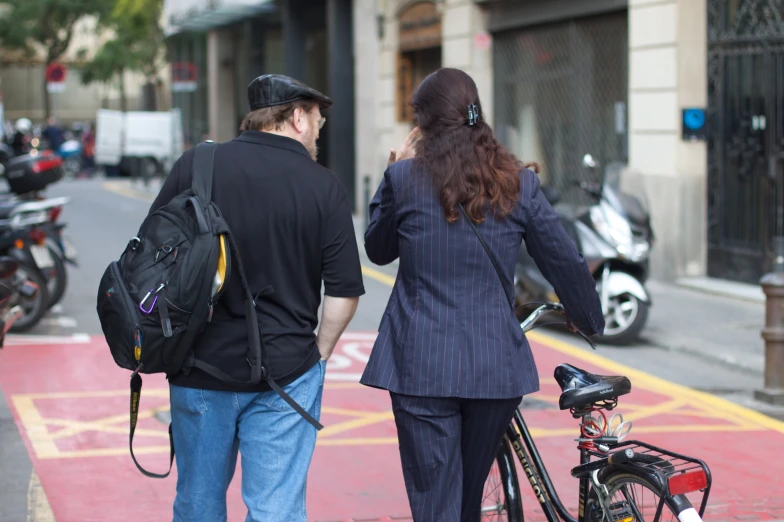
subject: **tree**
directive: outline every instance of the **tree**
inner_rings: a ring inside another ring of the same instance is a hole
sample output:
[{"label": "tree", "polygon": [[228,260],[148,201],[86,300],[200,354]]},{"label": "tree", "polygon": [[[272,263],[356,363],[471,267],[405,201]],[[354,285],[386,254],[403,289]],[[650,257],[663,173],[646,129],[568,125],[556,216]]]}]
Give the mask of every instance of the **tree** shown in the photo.
[{"label": "tree", "polygon": [[[112,38],[105,42],[90,61],[85,63],[82,76],[83,83],[101,82],[108,83],[116,79],[119,86],[122,111],[126,110],[127,106],[123,77],[126,71],[138,71],[144,74],[148,82],[153,83],[157,77],[160,70],[164,36],[159,22],[163,6],[162,0],[114,0],[113,8],[99,21],[99,25],[113,33]],[[86,51],[80,51],[84,57]]]},{"label": "tree", "polygon": [[[9,50],[19,50],[32,57],[42,51],[45,67],[62,57],[70,45],[75,25],[82,17],[90,15],[105,16],[108,7],[115,5],[113,0],[9,0],[0,2],[0,45]],[[49,118],[51,111],[50,99],[45,80],[42,84],[45,114]]]},{"label": "tree", "polygon": [[[117,80],[120,93],[121,110],[127,110],[127,105],[123,77],[130,61],[130,53],[121,40],[113,39],[106,42],[97,52],[90,61],[84,64],[81,73],[81,82],[86,85],[94,82],[109,85],[113,80]],[[80,49],[79,56],[84,57],[86,52]]]},{"label": "tree", "polygon": [[163,8],[163,0],[117,0],[112,15],[118,26],[119,32],[126,35],[126,43],[130,44],[135,63],[134,68],[144,74],[148,81],[154,81],[159,73],[161,64],[161,53],[164,47],[164,35],[160,24]]}]

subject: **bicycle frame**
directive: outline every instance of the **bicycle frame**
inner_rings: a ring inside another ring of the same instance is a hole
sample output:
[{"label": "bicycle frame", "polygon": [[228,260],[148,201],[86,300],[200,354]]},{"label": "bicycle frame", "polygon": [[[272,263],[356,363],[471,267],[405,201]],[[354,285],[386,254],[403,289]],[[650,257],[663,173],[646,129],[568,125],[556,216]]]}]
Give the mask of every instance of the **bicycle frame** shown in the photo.
[{"label": "bicycle frame", "polygon": [[[509,440],[522,466],[526,476],[546,517],[549,522],[585,522],[585,504],[588,495],[589,479],[585,478],[579,479],[579,505],[578,518],[576,519],[566,510],[557,493],[531,435],[520,411],[516,410],[512,422],[507,429],[506,436]],[[588,463],[591,455],[585,450],[580,450],[580,464]]]},{"label": "bicycle frame", "polygon": [[[587,500],[590,482],[588,478],[579,478],[579,503],[578,518],[576,519],[566,510],[557,493],[532,437],[518,408],[514,413],[513,421],[507,429],[506,436],[509,440],[520,462],[537,499],[540,503],[548,522],[585,522],[585,504]],[[547,303],[534,310],[521,324],[521,328],[526,332],[536,327],[535,324],[541,316],[549,312],[563,312],[562,304]],[[580,449],[580,465],[587,464],[590,460],[591,456],[588,451]],[[581,332],[576,332],[595,349],[595,344]]]},{"label": "bicycle frame", "polygon": [[[600,469],[590,465],[592,456],[604,458],[605,454],[580,447],[580,465],[572,470],[572,475],[579,478],[579,498],[577,518],[573,517],[564,506],[558,495],[531,434],[519,409],[514,412],[513,418],[505,434],[520,462],[527,478],[548,522],[586,522],[586,506],[592,482],[589,472]],[[603,443],[610,448],[617,450],[624,447],[637,449],[648,459],[641,462],[635,461],[636,466],[666,480],[672,475],[700,468],[705,474],[706,485],[698,514],[704,516],[712,481],[710,470],[703,461],[688,457],[637,441],[620,442],[616,437],[604,437]],[[563,312],[562,305],[554,303],[545,303],[529,315],[521,324],[521,328],[526,332],[536,327],[536,321],[543,315],[549,312]],[[661,495],[654,521],[658,521],[666,502],[671,501],[676,502],[678,495]],[[572,414],[576,419],[582,416],[584,424],[590,421],[590,410],[573,410]],[[576,332],[596,350],[596,345],[586,336],[578,331]],[[613,405],[607,409],[612,409],[618,401],[615,397]]]}]

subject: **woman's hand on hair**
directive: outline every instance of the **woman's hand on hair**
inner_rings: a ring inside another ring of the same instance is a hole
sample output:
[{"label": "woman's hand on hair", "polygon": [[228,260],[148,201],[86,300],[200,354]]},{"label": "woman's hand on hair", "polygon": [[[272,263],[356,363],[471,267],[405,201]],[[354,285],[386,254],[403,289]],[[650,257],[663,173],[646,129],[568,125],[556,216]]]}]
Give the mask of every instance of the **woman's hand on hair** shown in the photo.
[{"label": "woman's hand on hair", "polygon": [[528,162],[523,164],[524,169],[529,169],[534,171],[534,172],[538,174],[540,172],[541,168],[539,164],[535,162]]},{"label": "woman's hand on hair", "polygon": [[416,143],[422,137],[418,126],[411,131],[403,142],[399,149],[390,149],[390,154],[388,160],[388,165],[403,160],[413,158],[416,152]]}]

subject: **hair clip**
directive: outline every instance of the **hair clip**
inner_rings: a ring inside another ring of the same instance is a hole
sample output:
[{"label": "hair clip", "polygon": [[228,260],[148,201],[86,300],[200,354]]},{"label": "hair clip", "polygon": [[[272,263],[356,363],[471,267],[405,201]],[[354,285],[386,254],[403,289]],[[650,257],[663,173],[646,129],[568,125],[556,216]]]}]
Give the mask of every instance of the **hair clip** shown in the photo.
[{"label": "hair clip", "polygon": [[479,121],[479,117],[477,107],[475,104],[467,105],[468,115],[468,125],[473,126]]}]

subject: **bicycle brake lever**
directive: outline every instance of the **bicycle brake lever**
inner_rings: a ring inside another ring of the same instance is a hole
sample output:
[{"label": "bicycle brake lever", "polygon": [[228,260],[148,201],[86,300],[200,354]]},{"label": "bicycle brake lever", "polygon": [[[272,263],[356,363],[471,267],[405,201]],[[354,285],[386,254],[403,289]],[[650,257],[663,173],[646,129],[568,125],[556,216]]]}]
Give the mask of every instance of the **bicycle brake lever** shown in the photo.
[{"label": "bicycle brake lever", "polygon": [[[555,322],[543,323],[536,323],[529,328],[529,331],[543,326],[562,325],[568,324],[564,321],[553,321]],[[569,331],[577,334],[585,340],[590,345],[593,350],[597,350],[597,347],[593,340],[579,330]]]},{"label": "bicycle brake lever", "polygon": [[575,332],[586,341],[590,345],[593,350],[597,350],[597,347],[593,340],[582,332],[578,330]]}]

